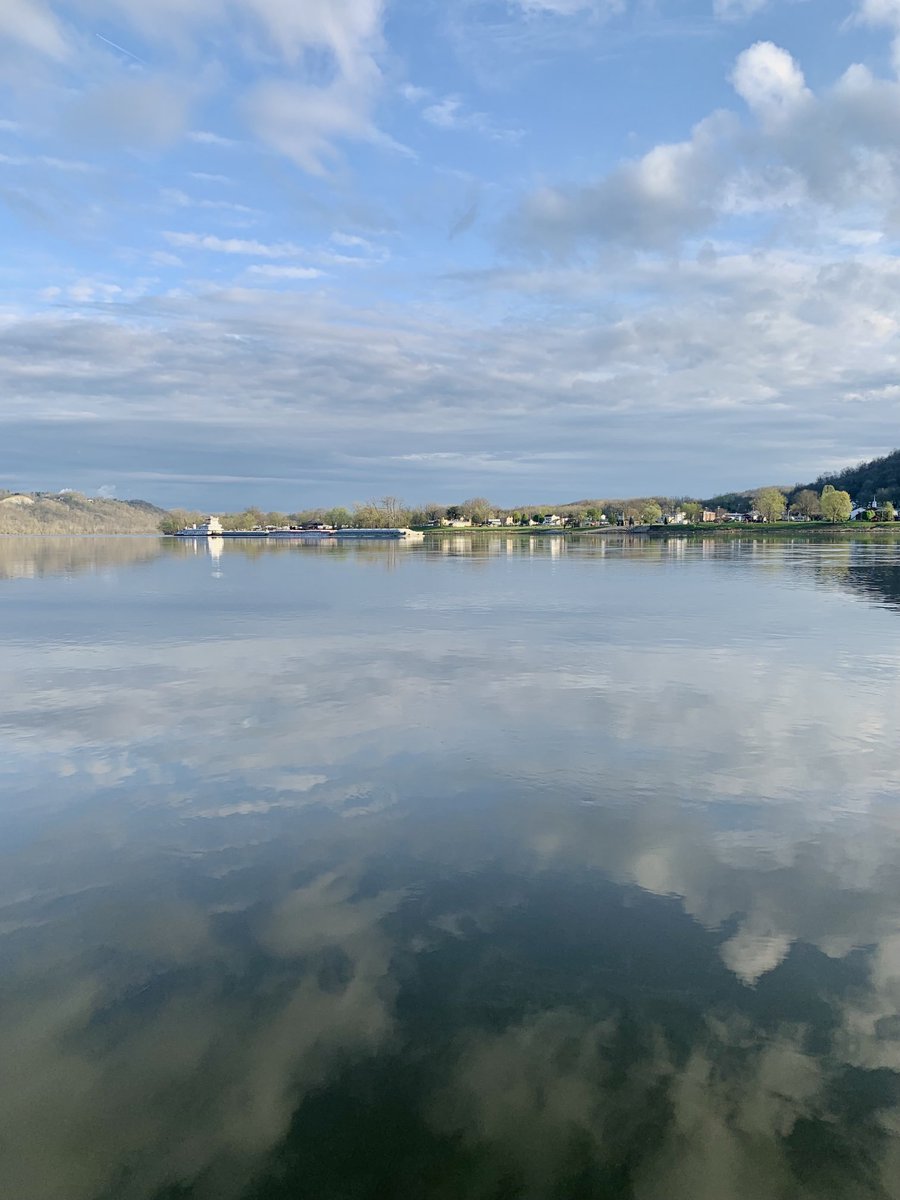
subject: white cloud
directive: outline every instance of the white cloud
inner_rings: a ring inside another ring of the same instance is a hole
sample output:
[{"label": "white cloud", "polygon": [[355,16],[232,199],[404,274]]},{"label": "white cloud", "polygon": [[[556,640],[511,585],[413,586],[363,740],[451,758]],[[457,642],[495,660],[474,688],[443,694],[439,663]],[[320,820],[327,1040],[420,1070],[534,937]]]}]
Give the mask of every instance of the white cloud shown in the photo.
[{"label": "white cloud", "polygon": [[231,201],[192,197],[177,189],[163,189],[161,197],[165,204],[180,208],[191,208],[228,211],[246,215],[253,214],[258,211],[248,206]]},{"label": "white cloud", "polygon": [[162,148],[172,143],[184,133],[195,88],[193,84],[177,77],[149,76],[138,75],[132,78],[118,78],[83,94],[68,105],[64,117],[64,128],[68,136],[88,146],[125,145],[136,148]]},{"label": "white cloud", "polygon": [[527,15],[546,14],[558,16],[572,16],[583,13],[587,13],[597,16],[608,16],[625,12],[627,5],[625,0],[512,0]]},{"label": "white cloud", "polygon": [[760,12],[768,6],[769,0],[713,0],[713,12],[718,19],[728,21],[735,21],[749,18]]},{"label": "white cloud", "polygon": [[0,41],[7,39],[31,50],[36,51],[52,59],[61,60],[68,56],[69,48],[59,23],[48,6],[40,0],[4,0],[0,7]]},{"label": "white cloud", "polygon": [[811,99],[802,71],[788,52],[770,42],[758,42],[738,56],[731,78],[736,91],[765,123],[772,124],[785,121],[794,115],[798,107]]},{"label": "white cloud", "polygon": [[183,265],[182,261],[177,255],[164,251],[155,251],[151,256],[151,261],[157,265],[168,267],[179,267]]},{"label": "white cloud", "polygon": [[859,0],[857,17],[860,22],[876,26],[900,27],[900,0]]},{"label": "white cloud", "polygon": [[523,135],[522,129],[508,129],[497,126],[485,113],[467,109],[459,96],[447,96],[422,109],[422,117],[430,124],[443,130],[469,130],[496,141],[518,141]]},{"label": "white cloud", "polygon": [[[779,253],[739,254],[720,245],[715,256],[678,265],[651,258],[599,272],[589,267],[544,285],[554,304],[528,315],[519,278],[497,281],[516,295],[516,310],[503,298],[490,304],[489,281],[475,281],[488,302],[469,318],[431,304],[413,315],[382,301],[371,311],[304,287],[298,299],[287,289],[214,292],[165,300],[166,329],[157,328],[159,301],[116,302],[117,320],[20,318],[0,329],[0,387],[7,421],[88,405],[95,414],[90,454],[98,462],[97,423],[111,431],[144,415],[160,429],[186,417],[214,422],[200,473],[227,473],[229,431],[253,424],[256,451],[271,471],[287,453],[301,453],[313,432],[341,450],[340,476],[354,481],[357,462],[376,478],[406,478],[406,494],[431,490],[423,472],[441,464],[402,457],[456,452],[440,474],[478,488],[473,459],[502,465],[508,489],[557,495],[561,477],[588,495],[599,478],[631,490],[693,490],[709,473],[723,439],[734,447],[722,483],[814,478],[824,460],[860,458],[872,444],[892,444],[892,408],[879,391],[897,382],[900,267],[890,255],[870,252],[858,263]],[[290,263],[299,246],[213,241],[208,248],[252,263],[329,269],[313,252]],[[148,433],[136,453],[145,457],[153,447]],[[525,280],[532,293],[542,287],[540,277]],[[540,428],[540,457],[536,458],[534,428]],[[255,271],[247,276],[262,286],[267,277]],[[303,413],[302,428],[284,417]],[[773,443],[772,421],[784,435]],[[67,455],[78,448],[66,435]]]},{"label": "white cloud", "polygon": [[736,114],[721,110],[699,123],[685,142],[659,145],[640,158],[624,162],[592,184],[546,186],[532,194],[519,209],[512,229],[521,243],[542,252],[569,253],[590,242],[655,250],[678,247],[687,238],[711,230],[727,218],[767,215],[793,225],[795,235],[805,240],[815,229],[824,235],[843,218],[852,230],[862,226],[874,234],[893,229],[900,206],[900,83],[877,79],[862,65],[851,66],[831,87],[813,94],[793,57],[773,43],[760,42],[739,55],[730,79],[747,106],[750,121],[741,121]]},{"label": "white cloud", "polygon": [[283,81],[272,81],[260,84],[245,97],[243,105],[245,117],[256,135],[275,150],[289,158],[311,174],[324,175],[337,156],[335,142],[342,139],[378,142],[380,137],[370,117],[371,104],[380,77],[373,66],[366,87],[363,80],[353,83],[340,79],[323,88]]},{"label": "white cloud", "polygon": [[250,266],[249,271],[255,275],[274,280],[288,279],[293,280],[308,280],[321,277],[324,273],[317,268],[307,267],[278,266],[267,264]]},{"label": "white cloud", "polygon": [[222,147],[231,147],[237,144],[235,140],[207,130],[194,130],[187,133],[187,139],[198,144],[219,146]]},{"label": "white cloud", "polygon": [[[141,76],[129,80],[102,79],[68,105],[67,123],[83,137],[152,146],[165,144],[182,131],[197,88],[220,88],[227,77],[234,103],[246,113],[256,136],[312,173],[321,174],[336,154],[335,143],[343,139],[365,139],[389,148],[392,142],[376,130],[372,113],[383,82],[378,60],[382,50],[383,0],[199,0],[193,4],[176,0],[108,0],[107,17],[122,24],[121,40],[127,54],[142,64]],[[68,49],[53,9],[37,0],[6,0],[0,8],[0,38],[15,39],[48,59],[61,59]],[[73,0],[65,15],[96,19],[93,0]],[[209,51],[225,42],[242,62],[240,70],[225,70],[223,56]],[[232,146],[233,139],[201,130],[188,135],[201,144]],[[128,50],[127,26],[149,47],[145,60]],[[91,52],[73,38],[72,47],[84,59]],[[195,87],[174,86],[175,77]]]},{"label": "white cloud", "polygon": [[197,249],[232,255],[247,255],[272,258],[296,257],[304,252],[302,248],[292,243],[280,243],[268,244],[253,240],[230,238],[224,238],[214,235],[165,231],[163,236],[169,244],[177,247]]},{"label": "white cloud", "polygon": [[398,89],[402,97],[412,104],[417,104],[428,98],[431,94],[430,89],[414,85],[410,83],[405,83]]},{"label": "white cloud", "polygon": [[726,169],[720,154],[720,142],[732,129],[732,121],[720,115],[698,125],[689,141],[657,146],[640,159],[621,165],[598,183],[574,188],[545,187],[531,196],[519,212],[519,232],[529,242],[564,253],[573,249],[580,239],[587,238],[657,249],[676,243],[683,235],[706,228],[713,220]]},{"label": "white cloud", "polygon": [[858,23],[874,27],[888,27],[896,33],[892,46],[893,61],[896,73],[900,74],[900,0],[859,0],[859,5],[856,17]]},{"label": "white cloud", "polygon": [[99,302],[110,302],[122,295],[123,289],[118,285],[92,279],[84,278],[67,287],[66,291],[69,298],[78,303]]},{"label": "white cloud", "polygon": [[370,252],[374,250],[373,244],[368,240],[357,235],[348,234],[340,231],[337,231],[331,234],[331,241],[338,245],[346,247],[359,248]]},{"label": "white cloud", "polygon": [[22,155],[14,156],[0,154],[0,163],[10,166],[44,166],[55,170],[79,173],[91,172],[95,169],[90,164],[75,160],[62,159],[52,156],[44,155],[26,156]]}]

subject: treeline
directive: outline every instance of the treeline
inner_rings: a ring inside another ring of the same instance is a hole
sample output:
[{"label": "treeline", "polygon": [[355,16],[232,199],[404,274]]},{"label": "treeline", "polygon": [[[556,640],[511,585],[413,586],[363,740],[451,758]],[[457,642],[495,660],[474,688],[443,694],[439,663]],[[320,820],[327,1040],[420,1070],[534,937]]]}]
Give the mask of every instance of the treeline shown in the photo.
[{"label": "treeline", "polygon": [[[812,489],[801,489],[791,494],[776,488],[764,488],[754,492],[726,494],[704,502],[691,498],[666,496],[605,500],[586,500],[552,506],[544,505],[504,508],[494,505],[485,497],[475,497],[453,505],[428,504],[415,508],[392,496],[357,504],[352,507],[314,508],[291,512],[267,511],[254,507],[218,517],[226,531],[323,525],[336,528],[386,528],[402,526],[425,527],[460,521],[479,527],[499,518],[506,524],[533,526],[548,522],[580,527],[602,524],[648,525],[673,522],[695,524],[706,518],[727,519],[728,515],[750,516],[767,521],[776,521],[786,516],[814,519],[847,520],[852,506],[848,494],[826,485],[822,495]],[[158,526],[163,533],[172,533],[203,520],[205,514],[177,508],[166,515]]]},{"label": "treeline", "polygon": [[[786,497],[788,507],[809,505],[811,496],[818,498],[826,487],[846,492],[854,503],[861,507],[871,506],[873,501],[880,508],[887,503],[900,507],[900,450],[895,450],[884,456],[862,462],[838,472],[824,473],[811,483],[781,488]],[[759,489],[740,492],[723,493],[704,501],[709,508],[721,507],[734,512],[750,512]]]},{"label": "treeline", "polygon": [[[683,498],[644,498],[616,501],[588,500],[560,505],[541,505],[507,509],[494,505],[486,497],[475,497],[450,505],[432,503],[412,507],[396,497],[387,496],[347,507],[313,508],[291,512],[267,511],[251,506],[236,513],[220,514],[219,518],[225,530],[243,530],[270,527],[302,526],[319,524],[337,528],[386,528],[437,525],[444,521],[469,521],[474,525],[484,525],[494,517],[511,518],[515,524],[528,525],[541,523],[554,513],[569,524],[588,524],[606,519],[613,523],[620,518],[638,523],[655,523],[679,511],[687,512],[689,516],[699,517],[702,507],[699,502]],[[173,509],[159,521],[160,532],[172,533],[205,519],[206,513],[183,509]]]},{"label": "treeline", "polygon": [[[288,526],[296,527],[319,524],[337,528],[390,528],[428,523],[425,509],[411,509],[396,497],[388,496],[380,499],[354,505],[351,510],[344,507],[313,508],[289,512],[248,507],[236,513],[220,514],[219,518],[225,530],[244,530],[269,527],[282,528]],[[158,529],[164,533],[172,533],[205,519],[207,513],[183,509],[172,509],[159,522]]]},{"label": "treeline", "polygon": [[877,502],[889,501],[897,505],[900,500],[900,450],[894,450],[885,456],[864,462],[835,473],[823,474],[810,486],[820,490],[828,484],[840,490],[847,490],[859,504],[867,504],[873,500]]},{"label": "treeline", "polygon": [[143,501],[125,501],[87,497],[80,493],[71,491],[53,494],[35,493],[23,494],[0,490],[0,534],[143,534],[156,533],[163,510]]}]

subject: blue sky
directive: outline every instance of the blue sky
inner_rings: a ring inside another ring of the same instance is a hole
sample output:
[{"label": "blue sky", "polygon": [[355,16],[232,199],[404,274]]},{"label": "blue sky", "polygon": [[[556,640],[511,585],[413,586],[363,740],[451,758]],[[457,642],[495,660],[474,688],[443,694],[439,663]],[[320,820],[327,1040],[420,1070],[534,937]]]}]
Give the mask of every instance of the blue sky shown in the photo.
[{"label": "blue sky", "polygon": [[0,485],[18,489],[69,487],[217,509],[252,503],[289,509],[396,494],[414,503],[484,494],[504,504],[652,493],[708,495],[725,488],[808,480],[824,470],[890,450],[897,442],[900,351],[900,0],[394,0],[5,0],[0,7]]}]

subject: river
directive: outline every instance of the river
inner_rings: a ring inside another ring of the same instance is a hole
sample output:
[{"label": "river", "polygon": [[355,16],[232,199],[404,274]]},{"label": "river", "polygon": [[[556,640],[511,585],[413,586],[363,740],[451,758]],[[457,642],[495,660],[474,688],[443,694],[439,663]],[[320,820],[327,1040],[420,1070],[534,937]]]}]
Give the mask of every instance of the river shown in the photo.
[{"label": "river", "polygon": [[900,1196],[900,547],[849,540],[497,536],[431,538],[419,545],[206,544],[147,538],[0,539],[0,1194],[22,1200],[811,1200]]}]

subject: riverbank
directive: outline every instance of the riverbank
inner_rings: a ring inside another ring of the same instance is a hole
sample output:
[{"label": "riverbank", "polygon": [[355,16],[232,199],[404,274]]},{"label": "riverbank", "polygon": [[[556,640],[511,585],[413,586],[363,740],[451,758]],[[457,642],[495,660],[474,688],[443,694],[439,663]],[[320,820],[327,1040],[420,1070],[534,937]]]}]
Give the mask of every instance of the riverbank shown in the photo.
[{"label": "riverbank", "polygon": [[527,538],[581,538],[588,536],[611,538],[625,534],[661,538],[745,538],[749,536],[832,536],[837,535],[900,536],[900,521],[890,522],[848,521],[833,524],[825,521],[760,521],[729,524],[673,524],[669,526],[603,526],[589,527],[491,526],[474,526],[462,529],[420,527],[426,538],[455,538],[473,535]]},{"label": "riverbank", "polygon": [[768,523],[764,522],[721,524],[630,526],[566,527],[515,526],[505,527],[478,526],[462,528],[442,527],[420,527],[425,536],[436,538],[473,535],[531,537],[566,536],[646,536],[651,538],[680,537],[816,536],[900,536],[900,522],[871,522],[856,521],[837,523],[818,521],[801,522],[785,521]]}]

